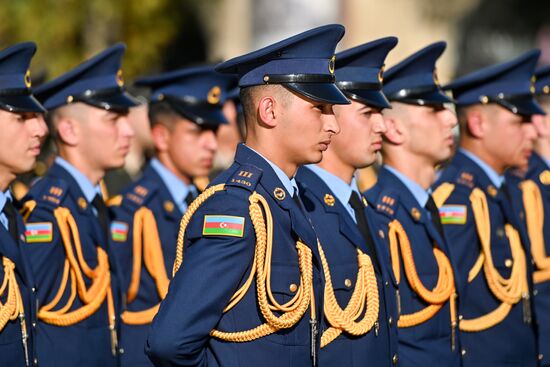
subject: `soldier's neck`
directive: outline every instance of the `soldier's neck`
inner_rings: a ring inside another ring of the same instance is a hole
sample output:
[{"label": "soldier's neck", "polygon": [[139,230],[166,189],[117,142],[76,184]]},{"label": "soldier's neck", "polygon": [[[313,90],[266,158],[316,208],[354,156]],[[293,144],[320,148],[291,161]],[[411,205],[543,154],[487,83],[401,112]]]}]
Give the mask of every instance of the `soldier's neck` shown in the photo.
[{"label": "soldier's neck", "polygon": [[294,177],[299,166],[293,162],[285,156],[281,149],[280,149],[274,144],[265,143],[261,143],[257,140],[253,139],[247,139],[245,144],[252,149],[260,154],[281,169],[290,179]]},{"label": "soldier's neck", "polygon": [[171,172],[177,177],[186,185],[190,185],[193,181],[193,177],[187,175],[179,170],[178,170],[173,161],[166,152],[159,152],[157,155],[157,159]]},{"label": "soldier's neck", "polygon": [[540,138],[542,139],[538,139],[535,145],[535,150],[539,155],[545,159],[550,159],[550,141]]},{"label": "soldier's neck", "polygon": [[326,151],[324,152],[322,161],[318,163],[318,166],[322,168],[346,182],[346,183],[351,184],[356,168],[346,163],[341,161],[336,155],[331,152],[331,147]]},{"label": "soldier's neck", "polygon": [[105,170],[101,168],[97,167],[92,163],[87,160],[86,158],[63,149],[59,149],[59,156],[65,160],[69,163],[84,175],[94,186],[98,184],[105,174]]},{"label": "soldier's neck", "polygon": [[14,180],[16,176],[12,173],[5,169],[4,167],[0,167],[0,190],[1,192],[5,192],[8,188],[11,182]]},{"label": "soldier's neck", "polygon": [[468,151],[476,156],[484,162],[493,169],[496,173],[500,175],[504,174],[506,168],[505,164],[501,163],[495,155],[490,153],[485,147],[482,141],[464,138],[460,142],[460,147]]},{"label": "soldier's neck", "polygon": [[395,169],[419,185],[427,191],[435,181],[436,171],[434,163],[419,157],[395,157],[390,155],[385,157],[384,158],[384,163],[389,166]]}]

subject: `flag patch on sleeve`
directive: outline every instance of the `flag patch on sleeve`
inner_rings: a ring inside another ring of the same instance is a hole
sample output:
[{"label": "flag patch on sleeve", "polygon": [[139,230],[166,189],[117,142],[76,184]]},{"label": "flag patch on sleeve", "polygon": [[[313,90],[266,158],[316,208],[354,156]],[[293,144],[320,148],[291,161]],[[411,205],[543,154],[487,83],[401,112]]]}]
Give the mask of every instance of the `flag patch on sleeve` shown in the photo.
[{"label": "flag patch on sleeve", "polygon": [[203,236],[226,236],[243,237],[244,233],[244,227],[245,217],[217,215],[204,215],[203,233],[202,231]]},{"label": "flag patch on sleeve", "polygon": [[53,227],[51,222],[37,222],[33,223],[27,223],[25,226],[25,238],[27,243],[40,243],[51,242],[53,238]]},{"label": "flag patch on sleeve", "polygon": [[124,222],[118,221],[113,221],[110,226],[111,236],[112,240],[116,242],[124,242],[127,240],[128,230],[128,224]]},{"label": "flag patch on sleeve", "polygon": [[465,224],[467,217],[467,209],[465,205],[444,205],[439,209],[441,224]]}]

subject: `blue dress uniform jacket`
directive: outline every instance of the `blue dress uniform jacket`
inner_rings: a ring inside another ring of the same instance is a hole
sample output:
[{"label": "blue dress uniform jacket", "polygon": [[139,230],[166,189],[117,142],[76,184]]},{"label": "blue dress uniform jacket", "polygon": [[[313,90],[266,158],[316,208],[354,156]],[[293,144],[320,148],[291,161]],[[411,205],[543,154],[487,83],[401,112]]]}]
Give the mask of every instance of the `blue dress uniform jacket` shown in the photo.
[{"label": "blue dress uniform jacket", "polygon": [[[32,210],[26,219],[27,231],[37,224],[49,227],[50,238],[27,243],[24,247],[25,253],[33,269],[37,285],[37,296],[40,310],[44,310],[48,304],[57,303],[50,311],[60,311],[60,317],[81,308],[85,303],[82,298],[83,290],[71,284],[71,280],[77,278],[69,271],[65,289],[60,292],[60,287],[63,283],[65,263],[68,258],[58,223],[54,213],[59,208],[67,208],[74,219],[78,233],[72,233],[71,242],[78,268],[84,263],[91,269],[98,267],[99,261],[99,248],[107,252],[107,234],[103,234],[102,228],[94,211],[75,180],[66,169],[55,163],[49,170],[45,176],[33,185],[25,199],[25,208]],[[106,295],[96,311],[81,321],[64,326],[56,326],[39,317],[36,334],[36,346],[41,366],[118,366],[118,358],[113,356],[114,336],[111,329],[108,308],[108,299]],[[120,300],[116,274],[110,270],[110,279],[113,296],[114,307],[118,309]],[[92,283],[85,270],[81,269],[85,286],[88,292],[92,293],[90,287]],[[81,257],[77,248],[75,240],[79,240],[81,245]],[[63,310],[71,301],[72,296],[74,300],[68,309]],[[37,205],[32,208],[33,200]],[[113,269],[112,260],[109,269]]]},{"label": "blue dress uniform jacket", "polygon": [[[23,339],[22,320],[19,318],[7,321],[6,325],[0,330],[0,366],[12,367],[37,366],[39,361],[35,350],[34,335],[34,327],[36,320],[36,300],[35,293],[36,289],[30,266],[23,253],[20,248],[26,245],[23,233],[24,225],[21,217],[19,215],[18,220],[17,227],[21,236],[16,243],[9,232],[4,226],[0,225],[0,257],[9,259],[14,265],[15,278],[23,301],[26,331],[28,338],[26,342],[26,351]],[[6,274],[4,264],[0,268],[0,284],[5,281]],[[6,303],[8,292],[8,287],[0,295],[2,304]]]},{"label": "blue dress uniform jacket", "polygon": [[[225,190],[216,193],[205,201],[193,215],[185,232],[183,262],[170,284],[168,293],[153,321],[146,348],[147,353],[156,366],[312,366],[310,324],[311,306],[307,309],[299,321],[288,329],[282,329],[264,337],[243,343],[221,341],[209,335],[213,329],[230,332],[252,329],[266,322],[258,308],[257,284],[256,277],[242,299],[228,312],[224,313],[224,309],[233,295],[247,279],[252,267],[257,240],[249,212],[249,198],[254,190],[265,198],[273,219],[273,242],[270,285],[273,296],[278,303],[282,304],[291,300],[299,290],[297,286],[301,284],[296,241],[300,238],[312,251],[313,290],[315,294],[315,315],[322,315],[323,279],[317,249],[317,238],[306,215],[293,200],[267,161],[247,147],[241,144],[237,150],[234,164],[214,180],[213,185],[225,183]],[[208,220],[208,216],[242,218],[242,235],[208,235],[203,233],[203,226]],[[318,335],[313,346],[316,354],[319,344]]]},{"label": "blue dress uniform jacket", "polygon": [[550,255],[550,227],[549,223],[550,213],[550,168],[547,162],[538,153],[533,153],[530,159],[527,173],[525,179],[533,181],[540,191],[540,196],[543,208],[543,217],[531,208],[524,210],[525,220],[530,216],[537,216],[539,220],[545,220],[542,224],[542,240],[541,247],[543,251],[537,252],[532,240],[531,247],[531,256],[533,257],[534,267],[533,305],[535,309],[537,324],[539,355],[540,362],[542,366],[550,366],[550,280],[548,280],[548,274],[550,270],[548,255]]},{"label": "blue dress uniform jacket", "polygon": [[[376,255],[370,252],[358,227],[345,207],[330,188],[317,174],[307,167],[301,167],[298,172],[296,179],[300,187],[300,194],[311,219],[324,251],[330,270],[330,274],[335,294],[340,307],[345,309],[355,288],[359,268],[357,254],[357,249],[370,256],[375,267],[379,298],[379,312],[377,322],[368,333],[358,338],[344,332],[320,351],[320,366],[359,366],[363,365],[376,366],[394,366],[397,361],[397,323],[392,321],[397,319],[396,294],[396,284],[391,280],[388,257],[377,255],[387,253],[386,244],[377,235],[371,231],[376,248]],[[368,222],[373,214],[371,206],[364,205]],[[323,318],[321,334],[330,326],[326,318]],[[369,222],[369,228],[373,228],[373,224]]]},{"label": "blue dress uniform jacket", "polygon": [[[388,225],[395,219],[400,222],[410,241],[414,260],[419,277],[425,288],[431,290],[436,286],[440,271],[433,252],[434,246],[438,246],[449,258],[448,243],[438,232],[428,215],[428,211],[421,207],[412,193],[400,179],[386,168],[381,168],[377,183],[369,190],[364,193],[369,202],[376,208],[376,223],[373,229],[388,239]],[[433,317],[417,326],[398,328],[399,348],[399,366],[460,366],[459,348],[460,344],[457,337],[453,342],[452,333],[450,301],[446,301],[441,308]],[[406,278],[402,260],[401,259],[399,290],[399,301],[400,315],[407,315],[420,311],[429,305],[414,291]],[[387,257],[391,259],[389,244],[385,252]],[[396,281],[395,274],[392,270],[392,280]]]},{"label": "blue dress uniform jacket", "polygon": [[[123,287],[129,295],[131,279],[134,274],[133,261],[139,259],[139,270],[138,287],[131,299],[127,299],[126,309],[122,315],[121,332],[121,346],[124,351],[121,357],[121,364],[129,366],[153,366],[144,351],[147,335],[154,313],[142,320],[131,321],[129,313],[148,310],[159,304],[164,296],[160,294],[157,286],[158,278],[164,278],[167,282],[172,276],[172,269],[176,253],[176,246],[180,223],[183,214],[174,200],[166,184],[154,168],[149,164],[144,170],[142,177],[130,185],[122,192],[120,205],[110,206],[113,217],[111,236],[113,252],[117,258],[123,278]],[[138,210],[148,210],[156,222],[145,224],[139,232],[142,238],[146,231],[155,232],[159,239],[160,243],[148,243],[143,239],[140,253],[134,253],[134,224],[136,219],[140,227]],[[163,270],[152,268],[153,274],[147,268],[144,257],[149,255],[153,252],[163,260]]]},{"label": "blue dress uniform jacket", "polygon": [[[452,248],[451,255],[457,268],[456,276],[461,284],[459,289],[461,321],[475,319],[493,312],[502,304],[490,290],[483,269],[476,276],[468,282],[469,274],[481,253],[481,244],[477,230],[470,195],[475,188],[481,189],[486,195],[490,222],[490,247],[494,268],[505,278],[509,278],[514,264],[510,243],[505,232],[505,224],[510,223],[521,232],[511,205],[503,190],[497,190],[487,173],[482,168],[463,152],[458,151],[449,165],[443,172],[435,187],[445,183],[454,184],[454,189],[440,209],[440,213],[444,213],[452,205],[457,216],[455,224],[443,222],[448,242]],[[509,313],[502,321],[491,327],[480,331],[461,331],[463,366],[537,366],[537,358],[535,334],[533,324],[527,321],[531,313],[530,304],[523,299],[513,305]],[[529,261],[526,260],[527,273],[525,277],[530,278]]]}]

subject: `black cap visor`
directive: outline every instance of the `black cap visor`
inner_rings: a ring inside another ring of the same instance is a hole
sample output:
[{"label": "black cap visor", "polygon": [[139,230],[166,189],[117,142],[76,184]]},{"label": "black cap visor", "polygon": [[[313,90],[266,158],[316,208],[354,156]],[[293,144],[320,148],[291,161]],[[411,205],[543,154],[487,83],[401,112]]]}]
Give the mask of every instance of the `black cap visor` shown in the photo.
[{"label": "black cap visor", "polygon": [[84,95],[75,97],[74,100],[88,104],[105,110],[123,113],[127,112],[129,108],[134,107],[140,104],[140,102],[122,89],[115,92],[102,93],[98,92],[88,96]]},{"label": "black cap visor", "polygon": [[296,92],[314,101],[329,104],[350,104],[350,102],[338,87],[333,83],[284,83],[283,85]]},{"label": "black cap visor", "polygon": [[216,128],[222,124],[227,124],[228,122],[222,112],[222,105],[213,105],[204,103],[196,104],[189,104],[182,102],[177,99],[172,99],[167,96],[166,100],[175,111],[185,118],[204,128]]},{"label": "black cap visor", "polygon": [[408,93],[405,93],[401,96],[399,92],[387,97],[391,101],[400,102],[404,103],[417,105],[422,106],[426,105],[429,106],[441,106],[448,103],[454,103],[454,100],[452,99],[439,89],[435,89],[435,90],[416,93],[412,91]]},{"label": "black cap visor", "polygon": [[352,89],[348,90],[343,90],[344,94],[350,99],[354,100],[363,104],[380,109],[391,108],[391,104],[383,93],[382,91],[376,90]]},{"label": "black cap visor", "polygon": [[7,111],[17,113],[33,112],[36,113],[43,113],[46,111],[45,109],[32,94],[25,94],[21,95],[6,95],[0,96],[0,108]]},{"label": "black cap visor", "polygon": [[526,96],[510,99],[504,99],[496,100],[495,102],[514,113],[520,115],[524,116],[541,115],[546,115],[545,111],[542,108],[532,96]]}]

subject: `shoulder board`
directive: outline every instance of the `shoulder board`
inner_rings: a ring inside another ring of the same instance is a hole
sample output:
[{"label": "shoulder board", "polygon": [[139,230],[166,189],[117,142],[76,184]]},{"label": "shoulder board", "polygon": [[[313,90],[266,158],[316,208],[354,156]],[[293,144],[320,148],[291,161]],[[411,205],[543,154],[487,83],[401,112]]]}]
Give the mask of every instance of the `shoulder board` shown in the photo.
[{"label": "shoulder board", "polygon": [[116,197],[113,199],[120,200],[119,206],[135,211],[140,207],[146,204],[157,190],[157,186],[153,183],[146,180],[141,180],[129,187],[123,195],[121,195],[121,199],[116,199]]},{"label": "shoulder board", "polygon": [[242,188],[248,191],[254,191],[254,190],[258,183],[263,171],[257,167],[249,164],[245,164],[236,168],[232,175],[229,176],[225,184],[226,187],[237,187]]},{"label": "shoulder board", "polygon": [[438,187],[443,183],[448,183],[455,184],[459,187],[467,188],[469,191],[475,187],[475,182],[474,175],[469,170],[461,169],[452,165],[450,165],[444,169],[441,175],[434,185],[434,187]]},{"label": "shoulder board", "polygon": [[38,206],[43,205],[53,208],[60,206],[69,189],[68,185],[65,181],[48,177],[44,177],[33,183],[27,195],[23,200],[23,202],[30,200],[35,200]]},{"label": "shoulder board", "polygon": [[393,218],[397,209],[398,201],[398,196],[394,191],[390,190],[382,190],[379,195],[375,202],[375,207],[376,211],[389,217]]}]

